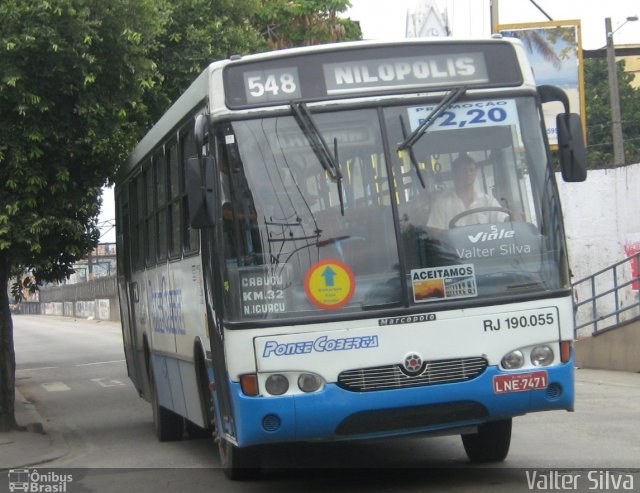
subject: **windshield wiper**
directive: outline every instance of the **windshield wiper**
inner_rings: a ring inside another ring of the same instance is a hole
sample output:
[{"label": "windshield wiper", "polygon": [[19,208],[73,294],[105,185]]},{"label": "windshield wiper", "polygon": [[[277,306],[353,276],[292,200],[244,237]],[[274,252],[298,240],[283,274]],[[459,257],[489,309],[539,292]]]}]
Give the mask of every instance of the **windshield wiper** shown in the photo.
[{"label": "windshield wiper", "polygon": [[334,138],[334,153],[332,154],[326,141],[315,123],[309,110],[304,102],[292,102],[290,106],[295,120],[306,137],[312,149],[316,155],[320,163],[332,180],[336,182],[338,191],[341,213],[344,217],[344,203],[342,185],[342,175],[339,167],[337,138]]},{"label": "windshield wiper", "polygon": [[448,106],[452,104],[460,98],[466,91],[466,86],[461,86],[450,90],[438,104],[429,114],[419,126],[407,137],[403,118],[400,115],[400,122],[404,141],[398,145],[397,151],[408,150],[410,159],[415,169],[419,180],[422,187],[425,188],[425,183],[416,158],[413,151],[413,145],[425,134],[428,129],[442,113],[446,110]]},{"label": "windshield wiper", "polygon": [[429,114],[419,126],[398,146],[398,152],[412,147],[426,132],[426,131],[434,122],[446,109],[450,105],[459,99],[466,92],[466,86],[461,86],[455,88],[448,92],[440,102]]}]

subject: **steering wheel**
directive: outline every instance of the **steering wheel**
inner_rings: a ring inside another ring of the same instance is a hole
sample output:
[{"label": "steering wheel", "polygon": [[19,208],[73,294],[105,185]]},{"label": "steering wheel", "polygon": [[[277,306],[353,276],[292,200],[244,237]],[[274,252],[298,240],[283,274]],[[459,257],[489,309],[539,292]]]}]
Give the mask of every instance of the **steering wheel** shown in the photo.
[{"label": "steering wheel", "polygon": [[485,207],[479,207],[467,210],[460,213],[455,216],[450,220],[449,225],[449,229],[457,227],[456,224],[460,219],[469,215],[486,212],[499,212],[507,214],[509,220],[513,220],[513,213],[508,209],[502,207],[494,206],[487,206]]}]

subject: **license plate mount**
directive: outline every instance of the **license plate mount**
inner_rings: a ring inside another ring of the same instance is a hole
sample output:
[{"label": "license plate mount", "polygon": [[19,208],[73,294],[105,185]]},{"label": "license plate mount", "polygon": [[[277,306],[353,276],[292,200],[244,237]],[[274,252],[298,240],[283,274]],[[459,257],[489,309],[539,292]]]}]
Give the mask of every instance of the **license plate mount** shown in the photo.
[{"label": "license plate mount", "polygon": [[501,394],[546,389],[548,385],[548,371],[533,371],[535,372],[503,375],[497,375],[493,377],[493,389],[495,394]]}]

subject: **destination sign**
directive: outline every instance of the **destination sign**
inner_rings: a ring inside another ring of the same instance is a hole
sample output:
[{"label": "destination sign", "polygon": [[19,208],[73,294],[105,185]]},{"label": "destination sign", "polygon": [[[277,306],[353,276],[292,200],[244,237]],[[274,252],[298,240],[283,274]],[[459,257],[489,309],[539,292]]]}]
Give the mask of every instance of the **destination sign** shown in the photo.
[{"label": "destination sign", "polygon": [[439,55],[419,57],[372,60],[367,61],[327,64],[323,65],[327,95],[344,94],[400,88],[420,88],[430,85],[446,83],[454,85],[458,84],[487,83],[488,79],[483,53],[472,53],[463,55]]},{"label": "destination sign", "polygon": [[240,60],[232,62],[223,69],[226,105],[232,109],[286,104],[297,100],[314,101],[349,97],[407,93],[463,85],[471,87],[494,87],[517,86],[523,82],[514,47],[504,39],[472,42],[410,42],[402,44],[350,46],[345,48],[334,44],[331,49],[292,54],[273,55],[267,59]]}]

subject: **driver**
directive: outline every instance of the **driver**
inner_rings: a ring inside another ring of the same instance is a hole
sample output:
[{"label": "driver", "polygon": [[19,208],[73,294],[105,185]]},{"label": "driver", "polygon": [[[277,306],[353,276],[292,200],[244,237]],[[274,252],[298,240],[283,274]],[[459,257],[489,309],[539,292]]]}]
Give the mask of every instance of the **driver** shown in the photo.
[{"label": "driver", "polygon": [[[432,205],[427,223],[428,227],[442,230],[449,229],[449,223],[452,218],[463,212],[485,207],[501,207],[500,203],[493,197],[476,189],[477,166],[474,160],[467,154],[460,154],[452,163],[452,171],[454,188],[447,191],[437,197]],[[465,226],[477,224],[486,224],[504,221],[508,217],[507,213],[496,211],[477,211],[463,217],[456,222],[456,226]]]}]

